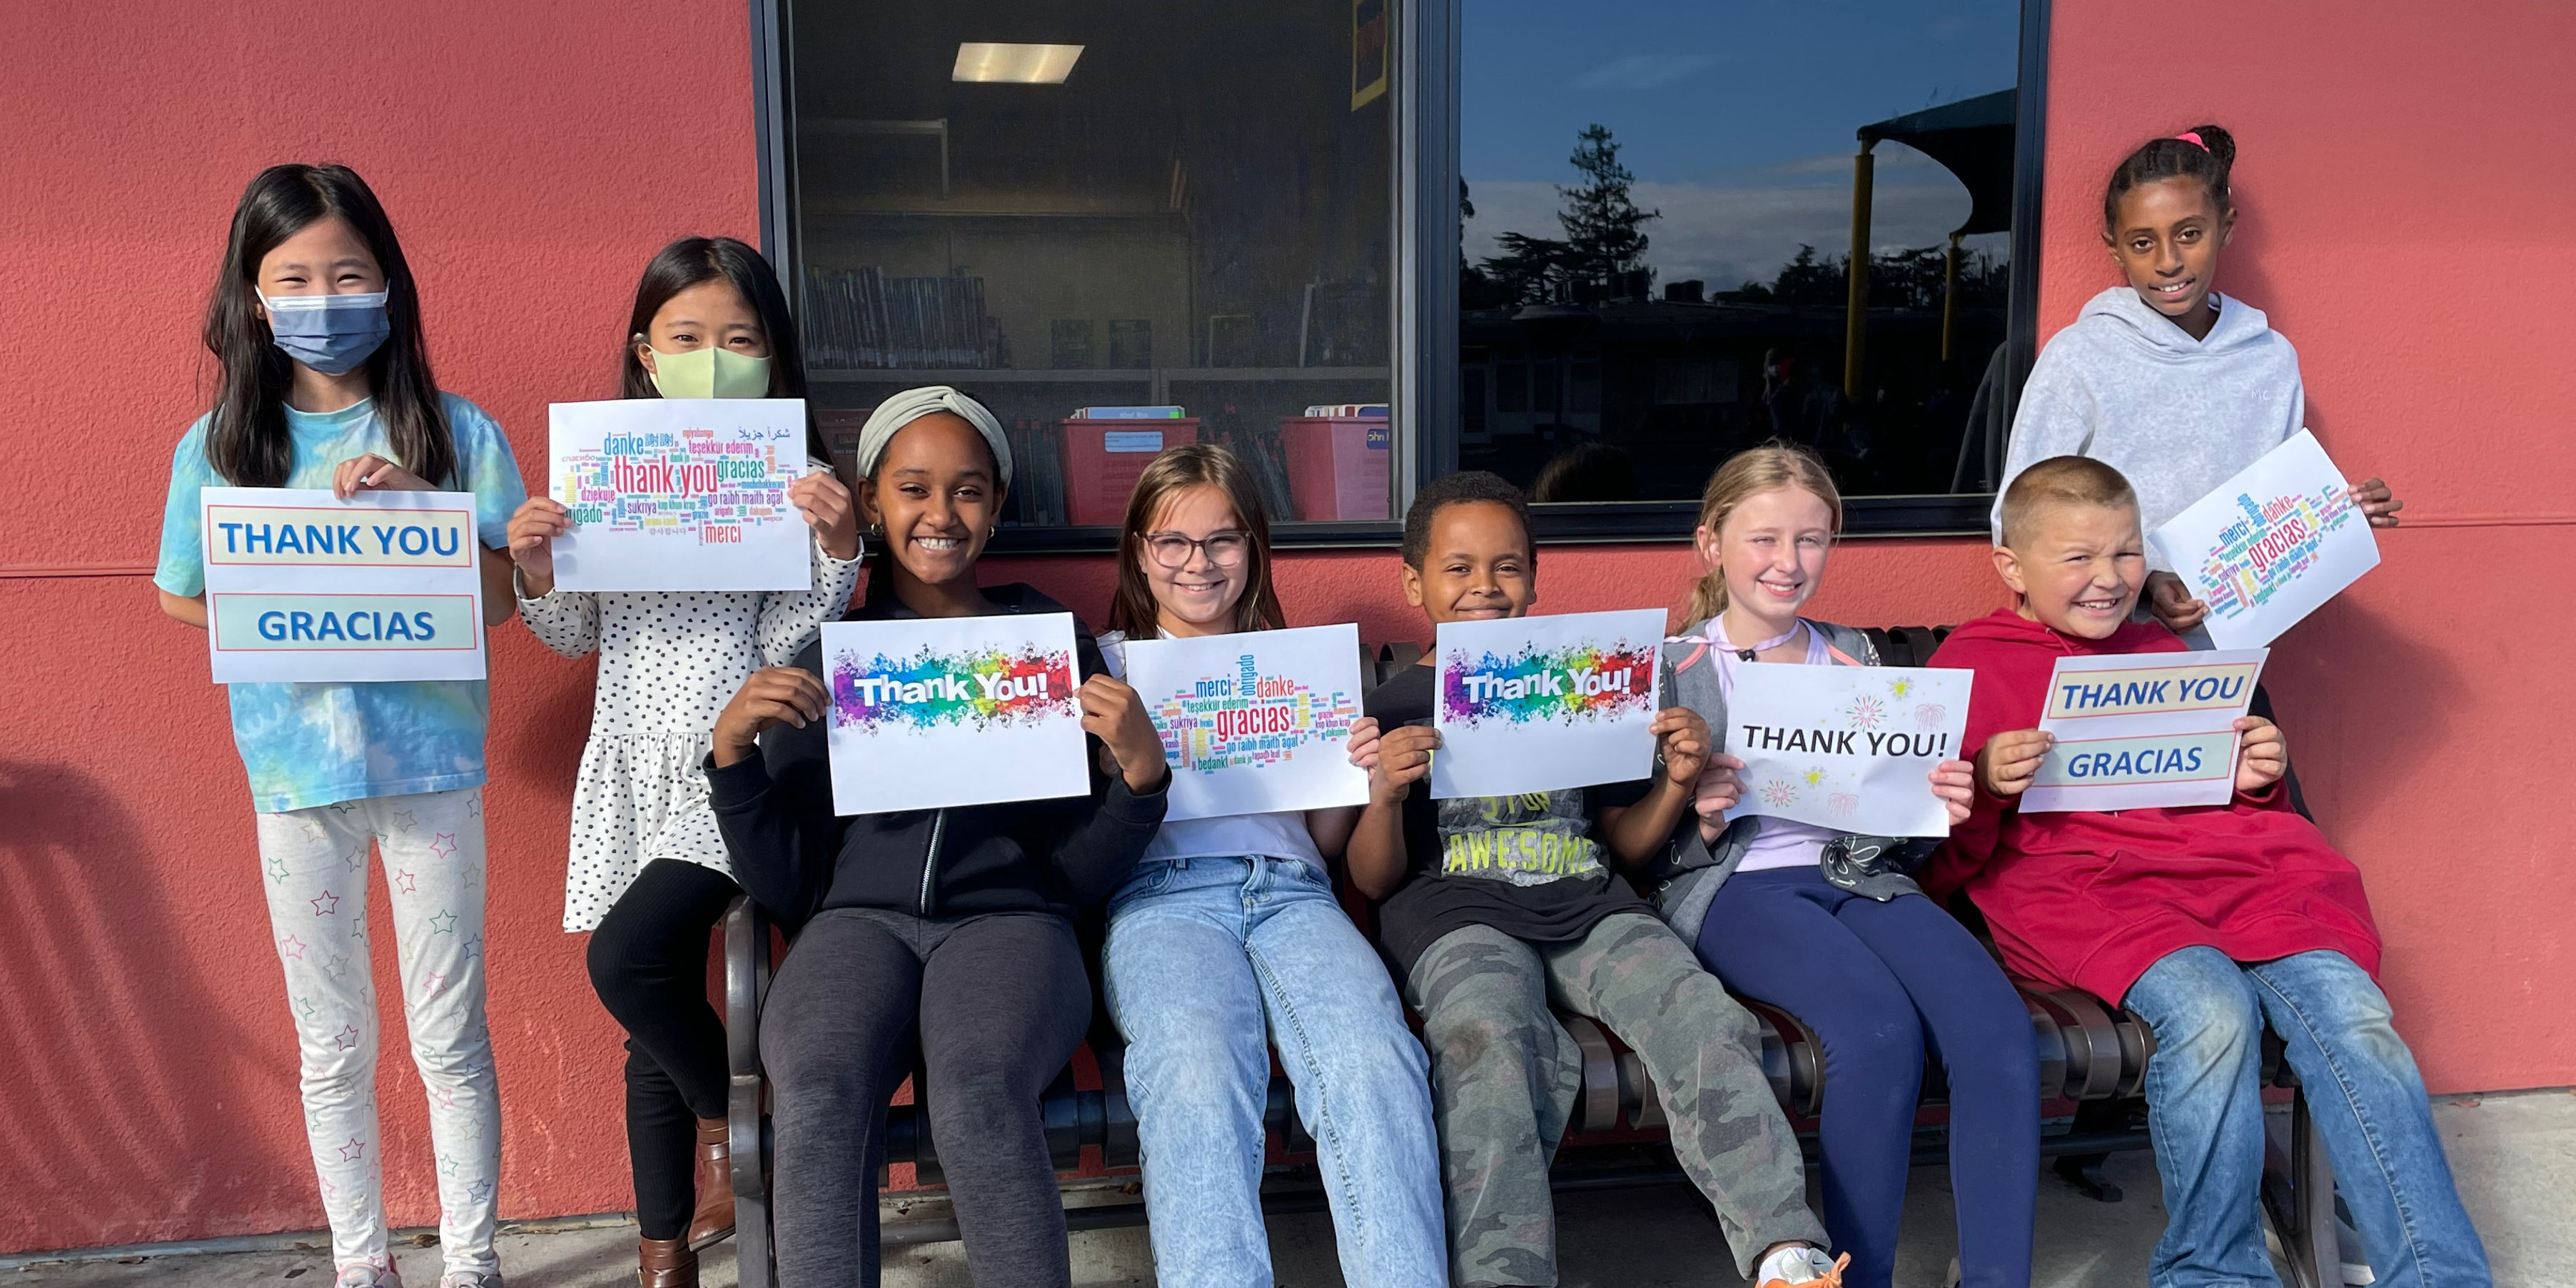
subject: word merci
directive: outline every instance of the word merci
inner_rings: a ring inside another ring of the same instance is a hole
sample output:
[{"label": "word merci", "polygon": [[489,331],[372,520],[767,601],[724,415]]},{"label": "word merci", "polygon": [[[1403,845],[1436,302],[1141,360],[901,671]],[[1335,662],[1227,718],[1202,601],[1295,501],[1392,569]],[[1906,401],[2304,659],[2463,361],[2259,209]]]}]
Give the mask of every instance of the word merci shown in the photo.
[{"label": "word merci", "polygon": [[1044,702],[1049,698],[1049,676],[1044,673],[1014,675],[1004,672],[971,674],[972,689],[953,674],[938,674],[916,682],[882,677],[853,677],[843,681],[862,706],[929,703],[998,702],[1024,698]]},{"label": "word merci", "polygon": [[1508,676],[1485,672],[1467,674],[1460,679],[1468,702],[1527,700],[1533,698],[1567,696],[1590,697],[1608,694],[1633,695],[1634,666],[1623,666],[1615,669],[1595,670],[1591,669],[1543,670],[1524,676]]},{"label": "word merci", "polygon": [[461,512],[404,513],[389,522],[310,522],[294,516],[312,512],[283,507],[208,506],[206,529],[208,537],[207,559],[210,564],[471,567],[472,544],[465,535],[471,516]]},{"label": "word merci", "polygon": [[1796,728],[1751,724],[1742,724],[1743,739],[1736,745],[1738,751],[1774,751],[1851,756],[1920,757],[1947,756],[1951,737],[1946,733],[1911,734],[1898,732]]}]

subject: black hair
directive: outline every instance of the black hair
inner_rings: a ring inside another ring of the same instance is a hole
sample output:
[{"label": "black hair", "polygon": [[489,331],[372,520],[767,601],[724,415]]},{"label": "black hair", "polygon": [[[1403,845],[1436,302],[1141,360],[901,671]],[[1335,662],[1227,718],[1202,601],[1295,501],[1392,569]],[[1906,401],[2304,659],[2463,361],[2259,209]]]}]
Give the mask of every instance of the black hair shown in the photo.
[{"label": "black hair", "polygon": [[1432,526],[1440,510],[1451,505],[1483,502],[1503,505],[1510,510],[1524,533],[1524,543],[1534,565],[1537,553],[1534,541],[1530,539],[1528,500],[1523,491],[1491,471],[1471,470],[1446,475],[1432,480],[1419,490],[1406,514],[1401,545],[1402,558],[1407,565],[1420,570],[1429,554]]},{"label": "black hair", "polygon": [[2222,216],[2232,209],[2230,180],[2237,149],[2229,132],[2215,124],[2202,124],[2184,133],[2198,136],[2199,142],[2179,136],[2153,139],[2138,147],[2114,170],[2105,193],[2105,228],[2117,229],[2120,199],[2139,185],[2175,178],[2193,178],[2202,182]]},{"label": "black hair", "polygon": [[250,180],[237,205],[203,327],[202,341],[218,360],[220,385],[205,439],[208,463],[232,486],[282,487],[293,469],[294,446],[284,418],[285,396],[293,381],[293,359],[275,345],[271,328],[260,312],[256,292],[261,262],[276,247],[321,220],[336,217],[348,224],[375,259],[384,276],[389,336],[364,363],[372,398],[391,453],[404,468],[437,486],[451,486],[458,470],[455,447],[426,352],[415,283],[385,210],[363,179],[345,165],[283,164],[267,168]]},{"label": "black hair", "polygon": [[[689,236],[666,245],[648,263],[639,282],[625,342],[621,346],[621,397],[632,399],[661,396],[635,349],[649,334],[653,318],[674,295],[717,279],[729,282],[758,315],[770,349],[768,397],[804,399],[809,393],[798,328],[773,268],[757,249],[731,237]],[[807,417],[809,457],[828,462],[832,460],[809,404]]]}]

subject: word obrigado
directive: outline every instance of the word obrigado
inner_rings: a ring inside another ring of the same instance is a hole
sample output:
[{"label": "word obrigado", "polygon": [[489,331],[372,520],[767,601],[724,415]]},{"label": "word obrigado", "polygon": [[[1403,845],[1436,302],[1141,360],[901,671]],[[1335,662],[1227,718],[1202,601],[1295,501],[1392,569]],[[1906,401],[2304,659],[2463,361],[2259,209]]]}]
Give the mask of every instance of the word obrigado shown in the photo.
[{"label": "word obrigado", "polygon": [[563,462],[569,473],[572,517],[576,525],[693,539],[699,544],[740,544],[746,531],[786,521],[794,514],[786,489],[803,467],[801,460],[780,461],[775,444],[741,438],[721,440],[713,429],[695,428],[678,431],[640,431],[606,435],[599,450],[570,453]]},{"label": "word obrigado", "polygon": [[1595,719],[1642,709],[1650,702],[1656,652],[1653,646],[1631,649],[1623,644],[1604,648],[1581,646],[1555,651],[1526,650],[1508,657],[1486,654],[1470,663],[1462,655],[1451,660],[1443,700],[1450,721],[1472,723],[1489,718],[1513,722]]},{"label": "word obrigado", "polygon": [[1304,746],[1327,740],[1337,743],[1347,738],[1360,710],[1355,696],[1337,691],[1326,695],[1291,677],[1261,674],[1252,653],[1238,658],[1238,675],[1197,679],[1190,691],[1165,698],[1153,716],[1169,763],[1204,774],[1244,765],[1274,764],[1288,759]]}]

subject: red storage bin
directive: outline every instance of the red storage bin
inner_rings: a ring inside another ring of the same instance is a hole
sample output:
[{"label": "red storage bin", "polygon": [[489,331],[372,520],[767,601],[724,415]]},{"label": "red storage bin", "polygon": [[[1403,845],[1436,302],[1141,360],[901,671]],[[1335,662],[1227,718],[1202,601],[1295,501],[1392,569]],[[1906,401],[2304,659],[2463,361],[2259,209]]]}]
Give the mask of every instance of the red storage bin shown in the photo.
[{"label": "red storage bin", "polygon": [[1199,421],[1195,418],[1170,419],[1069,419],[1061,422],[1064,493],[1068,524],[1117,526],[1123,522],[1130,495],[1146,464],[1163,450],[1197,441]]},{"label": "red storage bin", "polygon": [[1282,417],[1280,430],[1296,516],[1299,520],[1384,520],[1391,517],[1391,422],[1385,417]]}]

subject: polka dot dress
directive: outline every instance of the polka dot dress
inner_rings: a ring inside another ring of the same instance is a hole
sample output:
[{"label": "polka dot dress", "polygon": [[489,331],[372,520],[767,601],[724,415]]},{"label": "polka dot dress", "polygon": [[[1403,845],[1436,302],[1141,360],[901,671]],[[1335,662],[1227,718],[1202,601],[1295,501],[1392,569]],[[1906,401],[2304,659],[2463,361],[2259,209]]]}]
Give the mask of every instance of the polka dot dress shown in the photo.
[{"label": "polka dot dress", "polygon": [[563,925],[568,932],[591,931],[648,861],[664,858],[685,860],[731,875],[729,859],[711,811],[703,767],[714,721],[753,669],[789,663],[848,602],[860,575],[861,561],[833,559],[814,547],[813,588],[806,592],[577,592],[558,589],[539,599],[519,599],[520,616],[543,644],[568,659],[600,653],[592,731],[576,776]]}]

